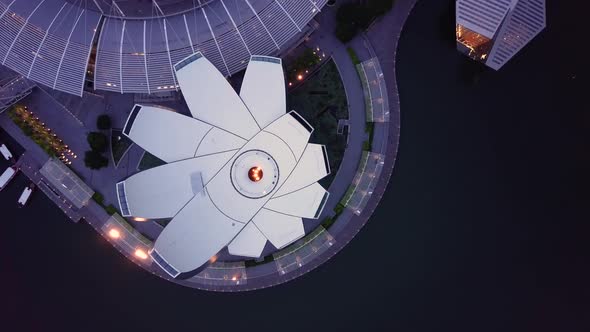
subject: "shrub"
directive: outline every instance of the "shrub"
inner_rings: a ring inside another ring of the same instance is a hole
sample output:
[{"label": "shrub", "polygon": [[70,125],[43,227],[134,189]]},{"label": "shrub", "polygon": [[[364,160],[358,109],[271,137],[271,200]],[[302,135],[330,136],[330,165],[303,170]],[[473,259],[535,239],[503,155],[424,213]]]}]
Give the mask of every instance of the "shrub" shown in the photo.
[{"label": "shrub", "polygon": [[334,209],[334,211],[336,214],[335,218],[336,217],[342,213],[344,211],[345,207],[342,203],[338,203]]},{"label": "shrub", "polygon": [[245,266],[248,267],[252,267],[269,263],[274,261],[274,256],[270,255],[263,257],[263,259],[258,261],[251,259],[253,260],[246,260],[245,262]]},{"label": "shrub", "polygon": [[105,207],[105,211],[110,215],[112,215],[118,212],[117,208],[112,205],[108,205],[110,206]]},{"label": "shrub", "polygon": [[347,47],[347,51],[354,65],[360,64],[361,63],[360,60],[357,55],[353,48],[349,47]]},{"label": "shrub", "polygon": [[108,159],[98,152],[93,150],[89,151],[86,151],[84,161],[86,166],[91,169],[98,169],[109,166],[108,165]]},{"label": "shrub", "polygon": [[104,114],[102,115],[100,115],[97,119],[97,128],[100,130],[107,130],[111,128],[111,119],[108,115]]},{"label": "shrub", "polygon": [[99,205],[103,205],[104,201],[104,197],[101,193],[97,192],[95,192],[92,197],[92,199],[98,203]]},{"label": "shrub", "polygon": [[324,229],[328,229],[333,225],[337,218],[328,216],[323,220],[321,224]]},{"label": "shrub", "polygon": [[106,151],[108,146],[108,140],[107,136],[99,132],[92,132],[87,135],[87,140],[92,150],[96,152],[101,153]]}]

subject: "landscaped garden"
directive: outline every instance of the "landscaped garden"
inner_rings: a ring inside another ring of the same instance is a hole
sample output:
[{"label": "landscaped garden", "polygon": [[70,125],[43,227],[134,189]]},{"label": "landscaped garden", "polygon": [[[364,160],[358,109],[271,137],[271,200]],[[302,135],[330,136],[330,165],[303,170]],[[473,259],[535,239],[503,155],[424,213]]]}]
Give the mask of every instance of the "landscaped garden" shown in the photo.
[{"label": "landscaped garden", "polygon": [[338,70],[334,62],[330,60],[311,76],[306,79],[303,84],[288,94],[288,110],[295,110],[307,120],[314,129],[310,142],[326,145],[332,173],[319,182],[327,188],[333,180],[335,175],[339,168],[346,148],[347,138],[345,134],[338,134],[338,121],[344,119],[348,119],[348,111],[346,95]]},{"label": "landscaped garden", "polygon": [[55,134],[31,111],[26,106],[16,105],[8,111],[9,118],[22,130],[25,135],[29,137],[46,152],[49,156],[58,158],[66,164],[71,164],[71,159],[78,158],[61,139]]},{"label": "landscaped garden", "polygon": [[305,47],[307,48],[303,48],[299,55],[290,61],[285,71],[287,82],[290,87],[295,85],[303,80],[310,72],[314,70],[316,66],[320,64],[322,60],[322,56],[318,52],[320,51]]},{"label": "landscaped garden", "polygon": [[105,209],[105,211],[110,215],[114,215],[112,214],[118,213],[118,209],[113,205],[112,204],[106,205],[104,201],[104,196],[100,193],[95,191],[95,192],[92,197],[92,199]]}]

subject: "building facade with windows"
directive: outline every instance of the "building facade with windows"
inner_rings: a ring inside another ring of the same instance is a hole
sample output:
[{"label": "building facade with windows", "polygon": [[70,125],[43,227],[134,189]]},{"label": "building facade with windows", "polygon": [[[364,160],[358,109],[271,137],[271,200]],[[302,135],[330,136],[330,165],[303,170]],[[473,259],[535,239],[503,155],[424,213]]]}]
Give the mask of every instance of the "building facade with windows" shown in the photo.
[{"label": "building facade with windows", "polygon": [[456,0],[456,38],[458,50],[475,60],[483,63],[489,67],[498,70],[504,65],[546,27],[546,9],[545,0]]},{"label": "building facade with windows", "polygon": [[173,65],[193,53],[200,52],[209,59],[224,76],[230,76],[244,69],[252,55],[279,55],[287,50],[311,29],[309,24],[329,0],[215,0],[203,1],[181,0],[138,1],[54,0],[0,0],[0,63],[26,78],[56,90],[80,96],[91,85],[94,89],[125,93],[155,94],[159,92],[180,91]]}]

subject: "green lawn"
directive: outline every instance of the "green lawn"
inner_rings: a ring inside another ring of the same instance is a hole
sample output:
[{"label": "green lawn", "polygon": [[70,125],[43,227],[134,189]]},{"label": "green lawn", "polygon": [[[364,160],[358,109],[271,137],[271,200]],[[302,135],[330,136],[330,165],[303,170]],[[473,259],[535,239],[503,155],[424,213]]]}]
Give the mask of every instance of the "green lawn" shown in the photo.
[{"label": "green lawn", "polygon": [[307,120],[314,129],[310,142],[326,145],[330,161],[331,175],[319,182],[327,188],[333,180],[335,175],[341,164],[346,146],[346,136],[337,134],[338,119],[348,119],[348,111],[346,95],[339,73],[336,66],[332,60],[330,60],[312,76],[308,78],[301,86],[292,91],[288,95],[288,110],[295,110]]}]

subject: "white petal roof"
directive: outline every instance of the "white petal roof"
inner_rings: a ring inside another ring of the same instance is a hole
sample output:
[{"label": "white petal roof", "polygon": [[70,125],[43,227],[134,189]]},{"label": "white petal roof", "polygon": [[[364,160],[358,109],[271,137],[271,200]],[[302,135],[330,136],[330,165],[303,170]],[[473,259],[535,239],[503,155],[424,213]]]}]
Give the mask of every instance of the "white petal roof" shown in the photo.
[{"label": "white petal roof", "polygon": [[267,239],[259,230],[254,223],[250,222],[244,228],[228,246],[228,250],[230,254],[238,256],[251,257],[255,258],[260,257],[267,241]]},{"label": "white petal roof", "polygon": [[134,216],[151,219],[169,218],[175,216],[181,208],[207,184],[218,171],[222,167],[230,160],[237,151],[236,150],[174,162],[138,173],[125,180],[125,193],[130,209]]},{"label": "white petal roof", "polygon": [[[143,106],[139,112],[132,111],[125,130],[127,135],[145,149],[171,163],[132,176],[117,186],[121,207],[131,215],[147,218],[173,218],[156,240],[151,254],[155,262],[173,277],[196,270],[227,245],[230,254],[248,257],[260,257],[268,240],[277,248],[282,248],[305,235],[302,218],[317,218],[322,210],[328,196],[327,191],[315,182],[330,173],[324,145],[307,144],[313,129],[297,112],[286,113],[284,79],[280,59],[253,56],[242,85],[241,99],[221,74],[198,52],[175,65],[179,83],[194,119],[155,107]],[[256,178],[251,173],[256,168]]]},{"label": "white petal roof", "polygon": [[[321,185],[316,182],[301,189],[291,193],[271,199],[265,206],[265,208],[278,212],[289,215],[311,219],[316,219],[318,218],[329,195],[329,194]],[[297,202],[297,204],[293,204],[293,202]]]},{"label": "white petal roof", "polygon": [[273,245],[279,249],[283,248],[289,244],[303,237],[305,234],[303,223],[301,218],[283,214],[266,209],[263,209],[254,217],[253,222]]},{"label": "white petal roof", "polygon": [[[231,169],[231,162],[221,170],[220,175],[213,179],[208,189],[212,198],[228,216],[247,223],[254,215],[271,197],[270,195],[254,200],[246,196],[241,192],[236,189],[232,182]],[[277,187],[281,185],[285,180],[284,174],[290,174],[297,162],[296,157],[292,154],[289,146],[277,136],[261,131],[238,152],[236,156],[247,151],[258,150],[262,150],[271,155],[276,162],[280,171],[277,178]],[[308,140],[305,136],[300,139]],[[283,117],[291,117],[288,114]]]},{"label": "white petal roof", "polygon": [[264,128],[284,114],[286,109],[285,80],[281,60],[276,58],[259,56],[252,56],[246,71],[240,93],[240,96],[251,112],[260,127]]},{"label": "white petal roof", "polygon": [[230,242],[241,230],[246,225],[229,218],[219,211],[206,192],[203,191],[192,198],[186,205],[165,228],[156,241],[154,248],[168,263],[181,273],[188,272],[196,269],[205,263]]},{"label": "white petal roof", "polygon": [[292,116],[283,116],[264,129],[264,131],[272,134],[284,141],[288,146],[296,160],[299,160],[314,129],[296,112],[293,111],[289,113]]},{"label": "white petal roof", "polygon": [[199,144],[196,152],[195,157],[226,151],[235,150],[240,149],[247,141],[235,135],[221,129],[213,127],[204,137]]},{"label": "white petal roof", "polygon": [[325,146],[311,143],[307,145],[307,146],[302,156],[293,172],[288,179],[275,195],[280,196],[296,191],[317,181],[330,174],[330,172],[326,150]]},{"label": "white petal roof", "polygon": [[251,139],[260,129],[250,112],[225,78],[199,51],[175,65],[176,76],[186,102],[193,116],[198,119],[211,125],[231,132],[245,139]]},{"label": "white petal roof", "polygon": [[[135,105],[131,115],[127,121],[123,131],[123,133],[141,147],[162,160],[167,162],[171,162],[194,157],[200,142],[207,133],[211,130],[212,126],[195,119],[192,119],[164,108],[151,106]],[[153,138],[158,136],[158,140]]]}]

